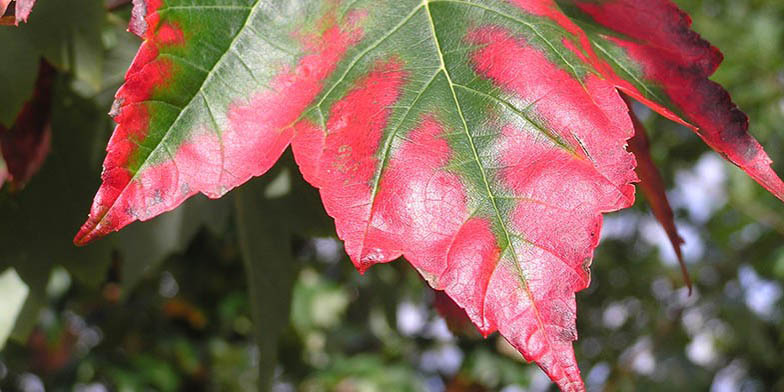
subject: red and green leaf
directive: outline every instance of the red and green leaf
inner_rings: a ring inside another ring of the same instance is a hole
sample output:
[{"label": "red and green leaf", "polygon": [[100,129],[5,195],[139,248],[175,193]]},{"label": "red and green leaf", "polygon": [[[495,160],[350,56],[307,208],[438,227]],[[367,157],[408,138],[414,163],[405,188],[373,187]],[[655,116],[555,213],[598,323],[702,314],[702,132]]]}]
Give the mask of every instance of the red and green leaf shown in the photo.
[{"label": "red and green leaf", "polygon": [[[112,114],[118,125],[107,149],[103,179],[88,219],[74,241],[83,244],[137,220],[146,220],[175,207],[199,191],[214,199],[269,169],[290,144],[305,180],[317,187],[348,253],[359,270],[404,256],[435,289],[442,290],[458,304],[484,335],[497,330],[529,360],[536,361],[563,390],[584,390],[572,347],[575,337],[575,293],[589,285],[589,267],[599,236],[603,213],[631,206],[634,198],[635,158],[624,148],[635,131],[618,87],[674,119],[710,125],[736,113],[727,97],[704,95],[730,114],[682,103],[672,83],[687,79],[703,93],[707,89],[691,74],[664,80],[652,70],[638,87],[627,79],[641,75],[620,73],[610,60],[636,64],[657,61],[621,52],[618,58],[599,55],[593,46],[610,41],[585,14],[589,2],[542,0],[476,1],[299,1],[269,4],[256,1],[135,0],[130,29],[145,39],[117,95]],[[780,182],[757,152],[738,153],[749,134],[736,132],[733,140],[717,138],[726,129],[717,126],[700,135],[775,191]],[[676,57],[680,50],[692,55],[683,38],[668,45],[653,45],[643,54]],[[622,2],[590,2],[593,7]],[[561,10],[581,18],[576,23]]]}]

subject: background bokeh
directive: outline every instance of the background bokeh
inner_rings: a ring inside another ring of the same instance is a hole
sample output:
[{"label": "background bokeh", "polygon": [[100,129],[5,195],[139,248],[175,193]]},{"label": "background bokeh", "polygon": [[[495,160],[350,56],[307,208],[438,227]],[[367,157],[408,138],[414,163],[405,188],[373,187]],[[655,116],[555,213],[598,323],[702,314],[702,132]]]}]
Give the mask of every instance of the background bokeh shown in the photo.
[{"label": "background bokeh", "polygon": [[[28,205],[4,193],[0,198],[0,238],[0,331],[11,330],[11,337],[0,352],[0,391],[253,391],[262,366],[268,366],[268,351],[278,353],[278,364],[268,370],[276,391],[451,391],[546,391],[555,388],[537,367],[527,363],[497,334],[485,339],[457,320],[444,321],[449,308],[404,261],[373,267],[363,276],[357,273],[330,232],[322,210],[311,207],[315,193],[304,186],[289,158],[264,179],[254,180],[250,190],[269,199],[267,207],[305,212],[313,234],[286,237],[274,245],[292,250],[265,254],[270,263],[281,262],[293,285],[290,320],[270,312],[258,315],[268,325],[279,325],[280,337],[261,351],[253,342],[252,303],[268,306],[279,296],[278,286],[255,288],[249,298],[247,275],[268,273],[244,268],[238,220],[244,197],[234,192],[218,202],[195,198],[179,211],[131,228],[108,243],[78,254],[65,249],[94,191],[103,149],[112,127],[105,113],[139,42],[124,30],[129,7],[121,7],[99,20],[101,50],[89,53],[103,64],[95,71],[65,60],[71,71],[57,77],[52,123],[53,148],[46,165],[24,190]],[[784,391],[784,205],[710,150],[691,132],[638,106],[636,110],[648,128],[653,156],[667,183],[695,289],[689,297],[667,238],[640,195],[634,208],[608,215],[594,261],[591,287],[577,295],[579,340],[574,344],[582,373],[591,391]],[[726,59],[714,78],[731,92],[736,103],[751,117],[752,131],[773,158],[777,172],[784,173],[784,2],[777,0],[676,0],[694,19],[695,29],[724,52]],[[50,12],[41,0],[25,30],[44,29],[35,14]],[[0,43],[15,39],[18,32],[0,31]],[[85,54],[72,46],[71,60]],[[18,290],[22,278],[28,287]]]}]

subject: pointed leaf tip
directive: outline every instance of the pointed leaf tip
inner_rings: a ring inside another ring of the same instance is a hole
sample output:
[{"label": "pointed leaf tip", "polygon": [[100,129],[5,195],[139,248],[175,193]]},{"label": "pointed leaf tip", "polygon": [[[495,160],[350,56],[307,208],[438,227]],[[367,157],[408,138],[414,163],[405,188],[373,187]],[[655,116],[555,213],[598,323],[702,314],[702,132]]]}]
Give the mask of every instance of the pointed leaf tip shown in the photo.
[{"label": "pointed leaf tip", "polygon": [[[771,167],[771,160],[756,139],[748,132],[749,124],[748,118],[736,105],[723,87],[709,79],[723,59],[722,53],[691,29],[692,19],[669,0],[616,0],[610,1],[570,0],[563,2],[571,17],[593,27],[579,32],[586,42],[595,44],[582,48],[607,78],[625,93],[666,117],[689,127],[713,149],[746,172],[752,178],[778,198],[784,201],[784,183]],[[595,53],[594,47],[601,49]],[[614,34],[607,34],[608,29]]]},{"label": "pointed leaf tip", "polygon": [[628,150],[634,154],[637,162],[635,171],[640,179],[639,185],[655,217],[665,231],[679,263],[684,282],[688,288],[690,295],[692,292],[692,282],[682,254],[682,246],[684,241],[678,233],[675,223],[674,215],[669,203],[666,193],[666,186],[650,154],[650,146],[645,127],[633,111],[630,98],[624,96],[635,131],[634,137],[629,139]]},{"label": "pointed leaf tip", "polygon": [[80,229],[74,237],[73,244],[77,246],[84,246],[88,244],[99,237],[101,234],[96,233],[95,227],[96,225],[92,222],[92,217],[88,217],[87,221]]}]

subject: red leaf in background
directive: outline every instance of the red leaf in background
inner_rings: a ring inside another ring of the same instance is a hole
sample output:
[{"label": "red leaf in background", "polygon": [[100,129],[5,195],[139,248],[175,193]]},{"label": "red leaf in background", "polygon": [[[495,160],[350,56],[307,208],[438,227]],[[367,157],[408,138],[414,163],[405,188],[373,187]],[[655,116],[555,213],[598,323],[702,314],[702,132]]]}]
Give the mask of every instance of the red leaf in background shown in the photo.
[{"label": "red leaf in background", "polygon": [[631,109],[629,104],[629,112],[635,127],[635,136],[629,140],[628,150],[634,154],[637,162],[636,172],[640,180],[639,186],[654,215],[664,229],[668,237],[679,262],[684,281],[691,293],[692,283],[682,255],[681,247],[684,241],[677,232],[673,213],[666,195],[666,187],[660,174],[650,154],[650,147],[645,128]]},{"label": "red leaf in background", "polygon": [[445,293],[439,290],[434,290],[434,296],[433,305],[437,311],[445,321],[450,331],[457,335],[476,335],[477,330],[463,308],[458,305]]},{"label": "red leaf in background", "polygon": [[11,15],[6,15],[9,6],[14,0],[0,0],[0,25],[9,25],[13,24],[18,26],[19,22],[26,22],[31,12],[36,0],[15,0],[15,6]]},{"label": "red leaf in background", "polygon": [[0,151],[5,162],[7,171],[7,179],[11,184],[13,189],[20,189],[42,165],[49,151],[51,131],[49,125],[51,106],[52,86],[55,74],[54,68],[44,61],[41,61],[33,97],[26,103],[10,129],[6,129],[0,124]]}]

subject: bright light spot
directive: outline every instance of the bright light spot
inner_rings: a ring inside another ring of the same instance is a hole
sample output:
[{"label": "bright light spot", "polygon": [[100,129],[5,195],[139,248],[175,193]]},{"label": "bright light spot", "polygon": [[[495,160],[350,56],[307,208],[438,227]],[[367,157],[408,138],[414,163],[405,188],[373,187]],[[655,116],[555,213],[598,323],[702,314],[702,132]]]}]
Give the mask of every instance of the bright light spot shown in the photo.
[{"label": "bright light spot", "polygon": [[428,392],[443,392],[447,389],[442,379],[438,376],[432,376],[425,379],[425,387]]},{"label": "bright light spot", "polygon": [[713,153],[705,153],[690,170],[682,170],[677,173],[675,179],[676,187],[668,196],[673,207],[681,207],[686,208],[693,222],[704,223],[719,209],[727,203],[725,162],[717,155]]},{"label": "bright light spot", "polygon": [[646,336],[637,341],[635,344],[624,351],[621,356],[621,361],[628,364],[629,368],[636,373],[649,376],[653,374],[656,369],[656,363],[651,346],[652,346],[650,338]]},{"label": "bright light spot", "polygon": [[342,244],[336,239],[329,237],[325,237],[321,238],[313,238],[312,241],[316,253],[317,259],[329,264],[333,264],[339,261],[342,255]]},{"label": "bright light spot", "polygon": [[747,372],[746,367],[740,360],[734,360],[727,366],[718,371],[714,377],[710,392],[733,392],[740,391],[742,382]]},{"label": "bright light spot", "polygon": [[640,374],[647,375],[652,375],[655,370],[655,359],[649,348],[637,355],[634,359],[632,363],[632,369],[636,372]]},{"label": "bright light spot", "polygon": [[696,334],[704,327],[705,321],[704,310],[700,307],[693,307],[685,309],[681,320],[685,330],[692,336]]},{"label": "bright light spot", "polygon": [[659,277],[654,280],[651,284],[651,291],[655,298],[662,302],[668,299],[673,291],[672,282],[671,284],[670,280],[663,277]]},{"label": "bright light spot", "polygon": [[59,298],[66,292],[71,285],[71,279],[70,275],[63,267],[57,266],[52,270],[46,289],[47,295],[51,298]]},{"label": "bright light spot", "polygon": [[452,341],[454,340],[454,336],[450,331],[445,320],[441,317],[437,317],[428,324],[424,335],[429,338],[434,339],[438,341],[445,342]]},{"label": "bright light spot", "polygon": [[410,302],[401,302],[398,306],[396,314],[397,314],[397,328],[403,336],[412,336],[421,332],[425,325],[427,320],[427,312],[425,308],[420,306],[417,306]]},{"label": "bright light spot", "polygon": [[274,392],[295,392],[296,390],[292,384],[288,383],[281,382],[277,382],[272,386],[271,391]]},{"label": "bright light spot", "polygon": [[9,268],[0,275],[0,305],[0,348],[3,347],[7,338],[13,329],[17,318],[22,309],[29,292],[29,288],[21,279],[13,268]]},{"label": "bright light spot", "polygon": [[462,351],[455,345],[451,344],[447,344],[434,349],[427,350],[423,352],[420,361],[420,366],[424,371],[431,372],[439,372],[446,375],[454,375],[459,369],[462,363],[464,355]]},{"label": "bright light spot", "polygon": [[518,385],[514,384],[512,385],[508,385],[503,388],[502,388],[500,392],[526,392],[526,390],[522,387]]},{"label": "bright light spot", "polygon": [[744,292],[744,298],[747,306],[755,313],[761,317],[768,320],[778,320],[781,316],[781,312],[777,307],[777,302],[782,298],[782,288],[779,283],[769,280],[760,277],[750,265],[742,265],[738,271],[738,278],[741,286]]},{"label": "bright light spot", "polygon": [[289,193],[291,189],[291,180],[288,168],[284,168],[267,186],[264,193],[267,198],[272,199],[282,197]]},{"label": "bright light spot", "polygon": [[603,313],[603,323],[605,327],[612,329],[616,329],[622,326],[626,321],[629,315],[628,310],[624,304],[615,302],[606,307]]},{"label": "bright light spot", "polygon": [[757,241],[764,231],[763,227],[759,224],[755,223],[752,223],[747,225],[739,231],[731,235],[730,240],[736,248],[751,244]]},{"label": "bright light spot", "polygon": [[159,295],[165,298],[172,298],[177,295],[179,291],[179,287],[178,283],[172,274],[168,271],[164,271],[161,275],[159,283]]},{"label": "bright light spot", "polygon": [[98,345],[103,339],[103,334],[100,328],[96,326],[92,327],[88,327],[84,328],[78,331],[78,338],[75,347],[75,351],[81,354],[85,354],[91,349]]},{"label": "bright light spot", "polygon": [[19,376],[18,385],[19,389],[23,392],[45,392],[45,388],[43,383],[41,379],[36,375],[31,373],[24,373]]},{"label": "bright light spot", "polygon": [[586,383],[589,390],[602,390],[604,385],[608,378],[611,372],[611,367],[605,362],[601,362],[592,367],[586,378]]},{"label": "bright light spot", "polygon": [[76,392],[106,392],[109,390],[103,384],[97,383],[90,383],[92,384],[87,384],[77,385],[74,390]]},{"label": "bright light spot", "polygon": [[542,392],[549,391],[552,384],[552,382],[549,378],[540,368],[536,367],[531,367],[531,380],[529,386],[529,392]]},{"label": "bright light spot", "polygon": [[701,332],[695,336],[693,340],[686,346],[686,353],[689,359],[694,363],[705,367],[709,367],[714,364],[718,356],[714,342],[714,337],[712,333],[708,332]]},{"label": "bright light spot", "polygon": [[626,211],[616,214],[606,215],[604,218],[601,234],[601,240],[616,239],[622,240],[631,238],[635,233],[640,219],[640,215],[632,211]]}]

